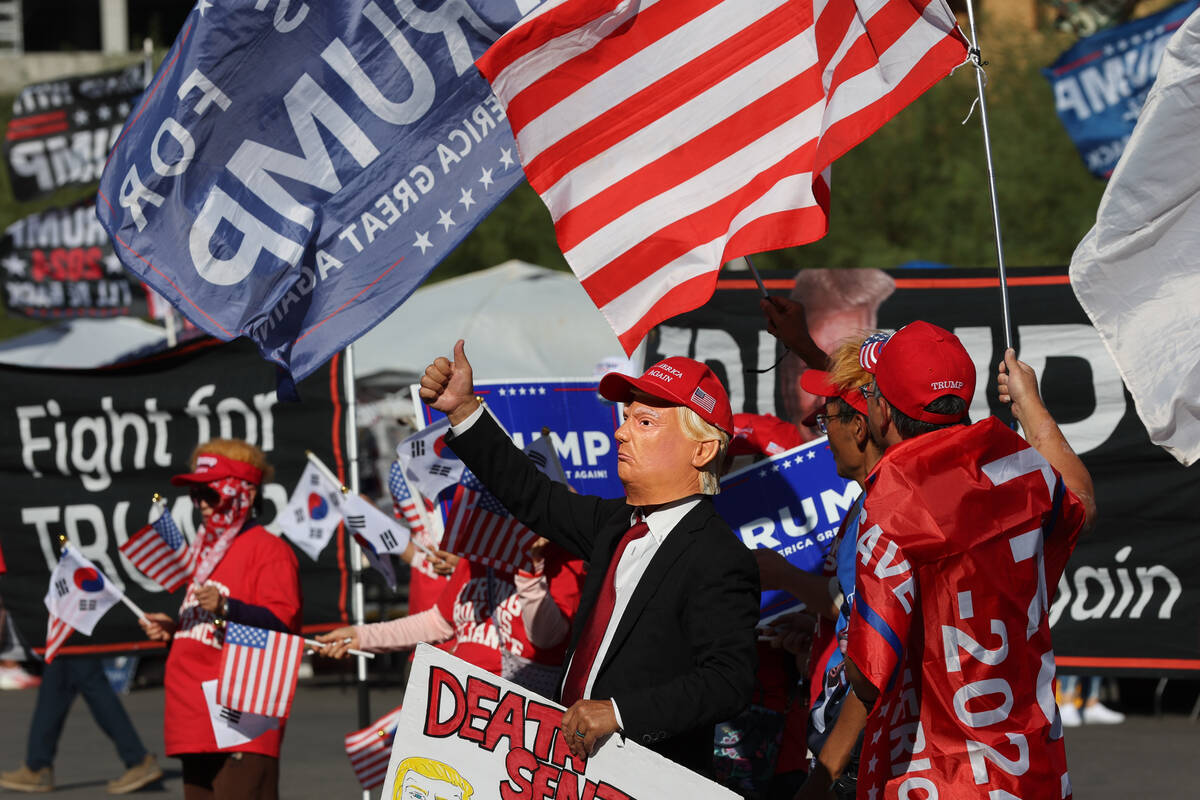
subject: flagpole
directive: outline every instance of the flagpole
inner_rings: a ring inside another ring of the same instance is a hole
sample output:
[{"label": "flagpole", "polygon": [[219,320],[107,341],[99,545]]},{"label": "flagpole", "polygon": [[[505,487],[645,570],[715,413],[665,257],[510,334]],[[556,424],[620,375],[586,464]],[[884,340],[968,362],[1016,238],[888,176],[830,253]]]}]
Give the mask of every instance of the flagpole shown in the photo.
[{"label": "flagpole", "polygon": [[[360,492],[357,430],[356,392],[354,373],[354,353],[352,344],[345,347],[345,394],[347,410],[346,429],[349,490],[356,495]],[[348,526],[344,526],[349,539],[352,568],[352,611],[355,626],[364,625],[364,594],[362,578],[362,551],[357,541],[350,535]],[[360,728],[371,724],[369,691],[367,672],[367,658],[359,654],[356,658],[356,671],[358,686],[358,724]],[[370,800],[370,792],[364,789],[362,793],[363,800]]]},{"label": "flagpole", "polygon": [[1003,251],[1001,227],[989,129],[987,105],[985,97],[985,85],[981,54],[978,44],[973,0],[967,0],[966,4],[971,38],[970,57],[974,63],[987,169],[999,274],[1005,347],[1009,348],[1013,347],[1012,329],[1005,258]]}]

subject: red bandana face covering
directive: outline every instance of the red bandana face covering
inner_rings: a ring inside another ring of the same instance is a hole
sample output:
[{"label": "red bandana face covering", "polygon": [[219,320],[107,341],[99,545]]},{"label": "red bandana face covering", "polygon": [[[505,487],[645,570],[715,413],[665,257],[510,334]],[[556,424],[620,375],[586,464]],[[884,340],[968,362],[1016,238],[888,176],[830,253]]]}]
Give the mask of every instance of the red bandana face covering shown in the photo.
[{"label": "red bandana face covering", "polygon": [[241,530],[252,509],[253,501],[257,491],[257,484],[237,477],[229,477],[209,482],[208,487],[216,491],[221,500],[207,521],[199,529],[188,559],[194,565],[192,581],[197,584],[205,583],[224,555],[233,540]]}]

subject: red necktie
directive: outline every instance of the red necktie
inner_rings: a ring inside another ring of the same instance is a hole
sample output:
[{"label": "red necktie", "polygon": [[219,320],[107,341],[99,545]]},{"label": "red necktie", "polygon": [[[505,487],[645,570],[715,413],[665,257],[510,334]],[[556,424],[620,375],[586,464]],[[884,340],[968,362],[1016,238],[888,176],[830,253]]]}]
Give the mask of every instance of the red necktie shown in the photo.
[{"label": "red necktie", "polygon": [[610,562],[595,606],[585,624],[565,679],[562,694],[562,705],[569,707],[575,702],[582,699],[593,664],[611,619],[615,604],[615,572],[625,550],[630,543],[644,536],[650,531],[645,521],[640,519],[621,538]]}]

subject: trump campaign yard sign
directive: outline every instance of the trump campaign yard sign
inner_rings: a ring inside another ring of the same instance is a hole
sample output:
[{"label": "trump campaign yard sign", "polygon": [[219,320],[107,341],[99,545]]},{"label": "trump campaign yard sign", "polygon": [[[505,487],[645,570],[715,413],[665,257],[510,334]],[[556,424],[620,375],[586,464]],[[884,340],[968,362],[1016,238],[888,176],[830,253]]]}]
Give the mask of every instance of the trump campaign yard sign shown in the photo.
[{"label": "trump campaign yard sign", "polygon": [[694,800],[731,800],[738,795],[616,734],[603,740],[593,755],[582,761],[571,756],[559,727],[564,709],[556,703],[423,643],[413,662],[381,798],[435,797],[457,800],[469,798],[558,798],[574,800],[643,800],[684,797]]}]

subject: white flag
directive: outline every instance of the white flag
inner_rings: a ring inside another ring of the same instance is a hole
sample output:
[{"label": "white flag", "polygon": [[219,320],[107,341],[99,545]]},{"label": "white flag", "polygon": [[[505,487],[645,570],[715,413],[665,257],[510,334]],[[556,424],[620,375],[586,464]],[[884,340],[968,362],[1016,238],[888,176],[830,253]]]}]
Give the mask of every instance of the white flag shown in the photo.
[{"label": "white flag", "polygon": [[1100,203],[1096,223],[1077,248],[1070,264],[1070,279],[1076,295],[1114,359],[1152,440],[1188,466],[1200,459],[1200,211],[1200,153],[1196,132],[1200,130],[1200,13],[1193,13],[1168,42],[1156,80]]},{"label": "white flag", "polygon": [[79,632],[90,636],[99,619],[116,603],[120,601],[122,593],[110,584],[102,572],[70,546],[66,546],[58,563],[50,578],[50,583],[44,602],[49,613]]},{"label": "white flag", "polygon": [[553,435],[544,435],[530,443],[524,450],[526,454],[535,464],[541,472],[555,482],[567,483],[567,477],[553,442]]},{"label": "white flag", "polygon": [[444,438],[451,428],[448,419],[443,418],[402,441],[397,447],[397,457],[413,487],[423,496],[436,499],[443,490],[457,485],[465,466],[445,443]]},{"label": "white flag", "polygon": [[333,487],[316,466],[308,463],[292,494],[289,502],[279,519],[282,531],[295,545],[315,561],[334,534],[342,518],[342,494],[339,487]]},{"label": "white flag", "polygon": [[348,529],[360,545],[377,556],[387,553],[401,554],[408,547],[410,536],[408,529],[397,520],[381,511],[368,501],[357,495],[348,495],[343,499],[342,513]]}]

